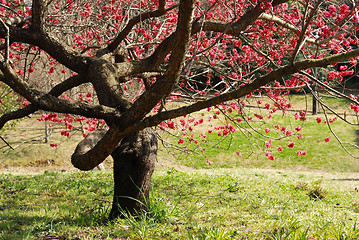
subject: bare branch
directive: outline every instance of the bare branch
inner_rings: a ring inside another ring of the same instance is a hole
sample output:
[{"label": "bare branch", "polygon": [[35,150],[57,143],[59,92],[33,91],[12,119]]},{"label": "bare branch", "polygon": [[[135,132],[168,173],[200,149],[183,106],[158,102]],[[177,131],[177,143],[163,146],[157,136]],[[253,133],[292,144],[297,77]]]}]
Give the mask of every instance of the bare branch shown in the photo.
[{"label": "bare branch", "polygon": [[[305,42],[308,38],[305,36],[306,34],[307,29],[314,15],[318,9],[320,4],[321,4],[322,0],[318,0],[315,6],[314,7],[311,11],[309,16],[306,20],[306,22],[301,31],[300,35],[295,48],[293,52],[292,56],[290,60],[290,64],[293,64],[297,55],[299,51],[302,47]],[[310,2],[307,2],[307,6],[308,4]]]},{"label": "bare branch", "polygon": [[106,48],[101,51],[98,51],[97,56],[100,57],[106,53],[114,51],[130,32],[135,25],[140,22],[150,18],[159,17],[165,14],[165,13],[178,7],[178,4],[175,5],[167,9],[164,8],[164,1],[160,1],[162,2],[158,9],[154,11],[152,11],[146,12],[136,16],[130,20],[126,26],[116,37]]},{"label": "bare branch", "polygon": [[3,138],[0,134],[0,138],[10,149],[14,150],[14,148]]},{"label": "bare branch", "polygon": [[[300,35],[301,30],[295,26],[278,17],[274,15],[270,15],[266,13],[262,13],[258,18],[264,20],[274,22],[283,27],[290,30],[291,31],[297,35]],[[315,39],[309,38],[304,39],[308,42],[312,44],[316,44]]]}]

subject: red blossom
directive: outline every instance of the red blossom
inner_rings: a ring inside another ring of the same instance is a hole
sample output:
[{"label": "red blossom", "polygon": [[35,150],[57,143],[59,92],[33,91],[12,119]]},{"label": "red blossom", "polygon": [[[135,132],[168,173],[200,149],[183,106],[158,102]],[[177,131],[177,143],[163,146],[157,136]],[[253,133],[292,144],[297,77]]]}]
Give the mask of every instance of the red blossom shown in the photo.
[{"label": "red blossom", "polygon": [[275,157],[273,155],[269,155],[268,158],[268,159],[273,161],[274,159],[275,161]]},{"label": "red blossom", "polygon": [[267,143],[266,141],[266,147],[268,150],[271,146],[272,142],[271,138]]},{"label": "red blossom", "polygon": [[168,128],[173,129],[175,129],[175,123],[172,121],[168,121],[167,124]]},{"label": "red blossom", "polygon": [[297,155],[307,155],[307,151],[299,151],[298,150]]}]

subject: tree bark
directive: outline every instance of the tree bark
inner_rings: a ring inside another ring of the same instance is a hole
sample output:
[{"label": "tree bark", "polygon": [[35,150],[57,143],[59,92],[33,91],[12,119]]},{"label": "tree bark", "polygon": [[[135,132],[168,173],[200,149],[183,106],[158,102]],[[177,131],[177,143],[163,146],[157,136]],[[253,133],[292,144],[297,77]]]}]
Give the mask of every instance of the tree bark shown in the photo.
[{"label": "tree bark", "polygon": [[114,160],[114,195],[112,207],[109,218],[112,220],[118,217],[123,217],[125,213],[136,215],[149,210],[149,195],[151,179],[154,170],[158,146],[156,135],[152,129],[145,129],[137,133],[129,136],[123,139],[119,147],[111,154]]}]

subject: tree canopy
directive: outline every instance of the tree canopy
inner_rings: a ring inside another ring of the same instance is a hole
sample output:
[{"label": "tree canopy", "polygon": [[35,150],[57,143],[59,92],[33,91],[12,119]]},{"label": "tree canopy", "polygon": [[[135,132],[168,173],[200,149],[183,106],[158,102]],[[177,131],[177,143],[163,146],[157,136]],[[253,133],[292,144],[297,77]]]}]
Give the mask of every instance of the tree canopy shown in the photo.
[{"label": "tree canopy", "polygon": [[[92,131],[100,124],[106,123],[108,130],[99,132],[86,151],[77,149],[72,156],[72,164],[82,170],[92,169],[114,152],[124,138],[150,127],[159,126],[172,129],[179,126],[173,119],[205,109],[216,108],[220,111],[237,111],[242,114],[246,99],[259,94],[273,100],[273,106],[265,104],[267,118],[276,111],[285,111],[291,107],[286,98],[287,93],[304,89],[314,94],[319,89],[349,100],[352,114],[359,113],[359,103],[356,96],[339,91],[337,87],[345,88],[347,80],[355,77],[359,55],[357,32],[358,28],[358,1],[299,0],[295,1],[281,0],[206,0],[202,1],[186,0],[177,1],[167,0],[134,1],[128,0],[102,0],[92,1],[74,0],[58,1],[54,0],[10,1],[2,0],[0,6],[2,16],[0,20],[0,36],[2,41],[0,59],[1,81],[24,99],[25,106],[20,106],[18,110],[4,113],[0,119],[0,129],[9,121],[25,117],[39,109],[53,113],[43,116],[42,120],[62,122],[71,130],[73,121],[83,121],[87,118],[94,121],[85,130]],[[321,105],[328,111],[333,110],[318,98]],[[168,102],[180,102],[170,108],[165,108]],[[337,117],[353,125],[346,117],[338,114]],[[305,121],[305,112],[300,112],[297,117]],[[253,117],[263,120],[263,115],[253,113]],[[190,130],[188,124],[180,123],[184,129]],[[66,114],[61,120],[56,113]],[[227,126],[223,133],[232,129]]]}]

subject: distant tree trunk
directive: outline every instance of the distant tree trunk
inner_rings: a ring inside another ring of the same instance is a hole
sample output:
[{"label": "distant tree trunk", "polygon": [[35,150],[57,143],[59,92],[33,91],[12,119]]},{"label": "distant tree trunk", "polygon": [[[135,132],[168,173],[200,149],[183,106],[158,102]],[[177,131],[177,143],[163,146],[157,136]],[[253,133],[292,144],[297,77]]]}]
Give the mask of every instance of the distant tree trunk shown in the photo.
[{"label": "distant tree trunk", "polygon": [[50,141],[50,134],[49,123],[48,121],[44,121],[45,125],[45,135],[44,142],[47,143]]},{"label": "distant tree trunk", "polygon": [[118,217],[122,217],[121,211],[129,213],[133,215],[137,215],[142,212],[148,210],[149,206],[149,196],[151,177],[154,170],[158,146],[156,135],[152,129],[145,129],[145,130],[127,137],[122,140],[120,146],[111,154],[114,160],[114,195],[112,209],[110,213],[110,221]]}]

